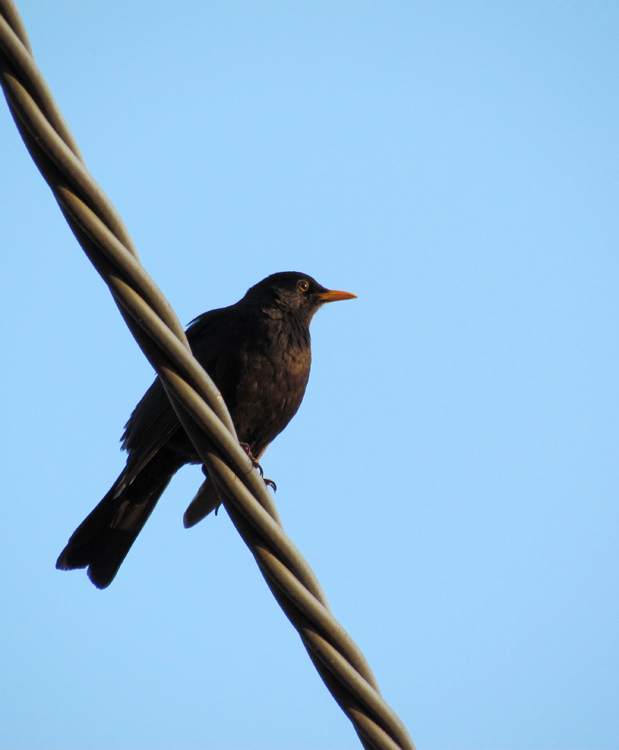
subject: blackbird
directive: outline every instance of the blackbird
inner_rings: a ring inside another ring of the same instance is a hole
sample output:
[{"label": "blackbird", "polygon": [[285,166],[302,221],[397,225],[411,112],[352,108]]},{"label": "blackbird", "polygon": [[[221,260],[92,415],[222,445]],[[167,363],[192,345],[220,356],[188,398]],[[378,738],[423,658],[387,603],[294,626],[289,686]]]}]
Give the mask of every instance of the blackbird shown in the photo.
[{"label": "blackbird", "polygon": [[[192,321],[187,330],[187,337],[194,355],[219,388],[231,415],[239,439],[256,465],[269,444],[287,425],[299,408],[304,395],[310,372],[311,354],[309,325],[315,313],[323,303],[356,298],[352,293],[328,290],[304,273],[284,272],[271,275],[251,288],[240,301],[231,306],[206,312]],[[57,560],[56,568],[66,570],[87,567],[90,580],[100,589],[109,586],[128,552],[174,474],[184,465],[202,463],[181,425],[158,377],[133,411],[122,436],[122,448],[128,452],[127,464],[107,494],[76,530]],[[191,526],[218,507],[220,500],[208,476],[184,515],[185,527]]]}]

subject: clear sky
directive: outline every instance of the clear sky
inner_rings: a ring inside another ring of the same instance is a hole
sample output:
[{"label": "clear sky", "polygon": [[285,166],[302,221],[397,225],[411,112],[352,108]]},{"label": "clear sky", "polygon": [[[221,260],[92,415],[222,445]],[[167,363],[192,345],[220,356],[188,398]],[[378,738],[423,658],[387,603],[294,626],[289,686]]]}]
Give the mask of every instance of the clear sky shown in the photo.
[{"label": "clear sky", "polygon": [[[300,270],[360,298],[321,310],[313,322],[314,369],[301,411],[262,462],[279,487],[276,498],[287,531],[315,569],[336,615],[364,651],[388,700],[422,750],[615,750],[619,748],[618,391],[618,285],[619,5],[615,2],[437,1],[79,2],[18,2],[38,61],[95,177],[121,212],[146,266],[185,324],[204,310],[236,302],[254,282],[277,270]],[[0,106],[0,205],[3,432],[0,543],[0,747],[4,750],[346,750],[360,747],[355,733],[318,678],[295,632],[279,609],[224,511],[185,531],[181,517],[201,478],[196,466],[178,473],[108,591],[97,591],[82,572],[60,573],[53,565],[70,534],[108,489],[125,463],[118,444],[124,422],[154,376],[99,278],[86,260],[21,142],[6,108]]]}]

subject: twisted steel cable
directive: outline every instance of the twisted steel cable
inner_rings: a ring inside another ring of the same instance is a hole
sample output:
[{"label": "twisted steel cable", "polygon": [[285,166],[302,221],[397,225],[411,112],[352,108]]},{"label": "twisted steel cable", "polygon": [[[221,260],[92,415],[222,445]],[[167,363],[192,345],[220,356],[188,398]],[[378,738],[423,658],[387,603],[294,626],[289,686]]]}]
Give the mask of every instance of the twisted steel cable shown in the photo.
[{"label": "twisted steel cable", "polygon": [[52,191],[75,236],[108,287],[131,332],[160,377],[178,415],[215,485],[228,514],[252,553],[275,598],[297,631],[324,683],[353,724],[364,747],[369,750],[416,750],[403,724],[382,697],[374,677],[361,651],[333,615],[314,572],[283,530],[279,514],[266,485],[239,444],[227,407],[212,380],[193,356],[181,324],[165,297],[144,269],[121,217],[87,170],[79,150],[33,58],[26,31],[12,0],[0,0],[0,80],[15,123],[32,157]]}]

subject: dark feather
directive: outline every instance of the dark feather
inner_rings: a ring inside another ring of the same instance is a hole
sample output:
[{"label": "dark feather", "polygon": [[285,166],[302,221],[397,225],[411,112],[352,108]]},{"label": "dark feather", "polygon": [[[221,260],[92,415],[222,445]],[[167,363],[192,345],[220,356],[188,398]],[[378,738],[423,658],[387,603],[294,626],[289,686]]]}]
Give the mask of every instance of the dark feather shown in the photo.
[{"label": "dark feather", "polygon": [[[274,438],[285,428],[300,406],[309,376],[311,360],[309,325],[315,312],[331,293],[308,276],[300,273],[280,273],[269,277],[256,285],[235,305],[211,311],[196,318],[186,331],[193,353],[217,385],[228,407],[240,441],[248,445],[253,456],[259,457]],[[128,452],[127,465],[108,493],[74,533],[56,562],[59,569],[88,568],[89,578],[102,589],[110,584],[129,550],[174,474],[183,464],[200,462],[196,452],[179,422],[162,385],[157,378],[137,405],[125,427],[121,446]],[[195,524],[220,504],[212,481],[207,479],[187,510],[184,519],[186,527]]]}]

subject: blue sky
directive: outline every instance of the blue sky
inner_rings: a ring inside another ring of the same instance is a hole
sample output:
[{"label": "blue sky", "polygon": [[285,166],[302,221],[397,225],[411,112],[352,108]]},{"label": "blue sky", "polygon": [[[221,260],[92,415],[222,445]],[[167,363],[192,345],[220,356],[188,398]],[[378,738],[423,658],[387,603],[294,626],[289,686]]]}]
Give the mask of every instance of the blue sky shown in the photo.
[{"label": "blue sky", "polygon": [[[313,321],[313,373],[302,409],[262,462],[279,487],[276,499],[287,531],[314,567],[334,611],[367,656],[387,700],[403,719],[420,750],[612,750],[619,749],[617,267],[619,8],[614,2],[325,2],[23,2],[19,4],[39,64],[93,172],[127,223],[145,265],[185,323],[204,310],[236,302],[250,285],[276,270],[302,270],[329,287],[354,291],[360,299],[324,308]],[[201,479],[195,466],[178,473],[108,591],[96,591],[82,572],[60,573],[53,566],[70,533],[106,492],[124,464],[118,443],[123,425],[153,373],[73,237],[3,107],[0,111],[0,193],[3,369],[3,522],[0,527],[1,748],[25,750],[353,749],[360,745],[349,723],[331,699],[224,512],[184,531],[181,516]]]}]

